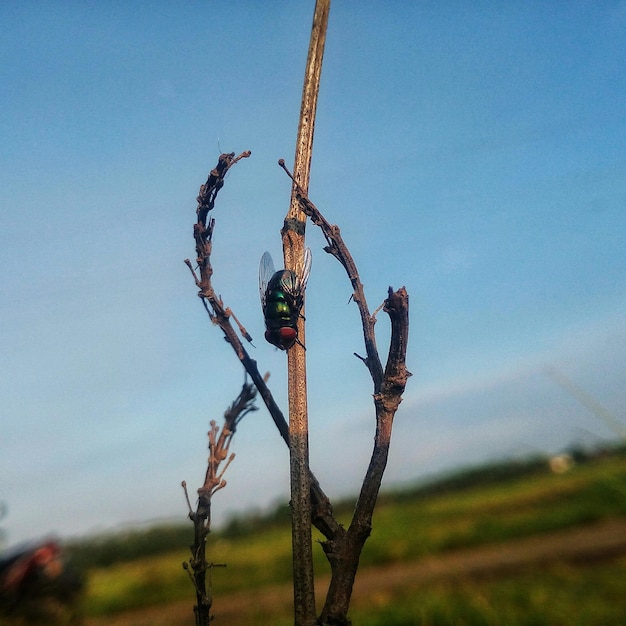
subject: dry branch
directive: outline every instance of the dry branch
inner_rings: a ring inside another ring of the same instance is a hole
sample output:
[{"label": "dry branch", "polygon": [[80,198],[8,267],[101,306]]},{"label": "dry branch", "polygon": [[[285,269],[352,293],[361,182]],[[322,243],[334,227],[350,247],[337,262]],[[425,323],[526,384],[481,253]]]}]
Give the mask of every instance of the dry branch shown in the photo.
[{"label": "dry branch", "polygon": [[[286,418],[276,403],[264,377],[260,373],[255,360],[250,357],[231,322],[232,311],[224,305],[222,298],[217,295],[212,284],[213,269],[211,263],[212,239],[215,223],[209,213],[214,209],[216,196],[223,186],[225,177],[229,169],[241,159],[250,156],[250,152],[246,151],[237,157],[232,153],[220,155],[217,166],[211,171],[205,184],[201,185],[198,197],[197,221],[194,225],[194,236],[196,247],[196,256],[197,272],[189,259],[185,260],[199,289],[198,294],[212,322],[220,327],[226,340],[231,346],[257,389],[285,443],[289,446],[289,429]],[[309,471],[312,508],[312,522],[325,537],[334,537],[342,528],[333,515],[331,503],[313,474]]]},{"label": "dry branch", "polygon": [[374,385],[374,401],[376,413],[376,433],[374,447],[351,522],[347,530],[342,528],[334,535],[321,544],[331,565],[331,580],[325,604],[317,624],[328,626],[348,626],[350,622],[347,613],[360,556],[364,545],[371,532],[373,513],[387,462],[394,416],[399,405],[408,379],[411,375],[406,366],[409,321],[408,312],[408,295],[404,287],[394,292],[390,286],[383,308],[391,320],[391,337],[389,353],[384,371],[376,346],[374,327],[377,318],[370,313],[356,265],[342,237],[338,226],[330,224],[308,197],[307,193],[298,184],[281,159],[278,163],[292,179],[297,198],[303,211],[322,232],[327,242],[325,251],[335,257],[345,269],[353,289],[352,299],[356,302],[360,314],[367,357],[363,359],[369,371]]},{"label": "dry branch", "polygon": [[[191,506],[185,481],[182,484],[189,508],[189,516],[194,524],[194,543],[191,547],[192,559],[182,564],[189,574],[195,589],[197,602],[194,608],[196,626],[207,626],[211,620],[212,594],[210,575],[213,568],[224,566],[208,562],[206,558],[206,541],[211,529],[211,513],[212,495],[227,485],[223,477],[226,470],[234,458],[234,453],[229,453],[230,445],[238,424],[248,413],[258,409],[254,404],[256,393],[254,385],[245,382],[238,397],[224,414],[224,420],[221,431],[214,420],[211,420],[208,434],[209,442],[209,454],[208,465],[203,486],[198,489],[198,502],[195,512]],[[207,588],[207,573],[209,577]]]},{"label": "dry branch", "polygon": [[323,250],[335,257],[345,269],[353,289],[352,298],[358,307],[361,318],[367,357],[363,360],[370,372],[374,385],[375,394],[379,391],[383,378],[383,370],[377,349],[374,328],[376,319],[369,311],[363,287],[354,261],[342,237],[338,226],[330,224],[308,197],[307,193],[295,180],[293,176],[286,166],[284,160],[280,159],[279,164],[293,181],[296,197],[304,213],[311,219],[312,223],[320,228],[328,244]]},{"label": "dry branch", "polygon": [[[384,369],[377,350],[374,329],[376,317],[370,313],[356,265],[342,237],[338,227],[329,223],[297,183],[293,181],[296,198],[304,213],[322,230],[327,242],[326,251],[336,257],[345,269],[353,289],[353,297],[361,317],[366,354],[362,359],[369,371],[373,382],[376,417],[376,434],[373,450],[352,520],[347,529],[336,521],[330,502],[312,473],[308,470],[313,507],[312,522],[326,538],[322,545],[331,566],[331,581],[323,610],[316,623],[322,626],[346,626],[350,624],[347,614],[361,551],[371,531],[372,517],[387,461],[393,421],[409,376],[405,363],[408,338],[408,296],[404,287],[394,292],[390,287],[383,309],[391,319],[391,340],[386,364]],[[199,295],[212,321],[219,326],[257,388],[285,442],[289,444],[289,430],[284,416],[276,404],[264,378],[260,374],[255,360],[251,359],[231,322],[232,312],[215,293],[211,281],[213,272],[210,260],[214,220],[209,218],[217,193],[223,185],[224,177],[230,166],[250,153],[244,153],[236,158],[233,153],[221,156],[218,165],[210,174],[206,184],[201,186],[197,209],[198,221],[194,227],[199,277],[189,260],[185,260],[199,288]],[[219,488],[221,474],[213,472],[211,484]],[[282,161],[281,166],[291,176]]]}]

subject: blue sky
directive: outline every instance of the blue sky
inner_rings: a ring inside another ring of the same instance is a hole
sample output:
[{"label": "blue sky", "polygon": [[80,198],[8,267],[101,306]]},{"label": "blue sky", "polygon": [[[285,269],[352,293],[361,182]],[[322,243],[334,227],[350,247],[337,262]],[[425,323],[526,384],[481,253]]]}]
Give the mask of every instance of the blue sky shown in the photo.
[{"label": "blue sky", "polygon": [[[151,519],[186,519],[180,480],[199,488],[205,471],[207,422],[220,418],[244,381],[239,363],[206,316],[183,260],[194,255],[192,232],[198,188],[222,151],[252,150],[252,157],[231,170],[215,211],[214,285],[256,339],[251,352],[285,408],[285,356],[265,342],[258,293],[258,261],[265,250],[281,258],[279,231],[289,203],[290,182],[275,163],[281,157],[292,163],[313,2],[151,2],[27,2],[2,4],[0,154],[0,346],[0,499],[9,506],[3,525],[10,543],[49,533],[73,535]],[[338,223],[359,267],[372,311],[382,302],[388,286],[406,286],[411,298],[410,379],[396,422],[385,486],[396,485],[469,463],[508,456],[561,450],[573,442],[598,443],[617,434],[544,374],[553,366],[626,424],[626,256],[624,249],[626,182],[625,3],[365,2],[355,5],[336,1],[331,11],[317,119],[310,196],[330,222]],[[357,313],[342,268],[323,252],[324,238],[310,225],[306,237],[315,257],[307,292],[307,342],[312,469],[332,497],[357,492],[374,433],[371,380],[353,352],[363,352]],[[215,519],[288,500],[288,453],[265,409],[246,417],[232,445],[238,457],[228,470],[229,485],[214,498]],[[382,313],[376,326],[384,358],[389,328]]]}]

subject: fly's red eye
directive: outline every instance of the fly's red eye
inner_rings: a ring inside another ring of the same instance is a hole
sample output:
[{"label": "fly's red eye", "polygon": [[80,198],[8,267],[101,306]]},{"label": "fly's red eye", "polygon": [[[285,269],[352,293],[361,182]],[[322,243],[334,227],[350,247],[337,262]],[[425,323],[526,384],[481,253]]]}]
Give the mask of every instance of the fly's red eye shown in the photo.
[{"label": "fly's red eye", "polygon": [[265,339],[270,343],[283,350],[287,350],[293,346],[297,338],[297,330],[287,327],[282,327],[277,329],[269,330],[265,332]]},{"label": "fly's red eye", "polygon": [[281,339],[285,342],[291,341],[295,341],[298,332],[294,329],[289,327],[281,327],[278,331]]}]

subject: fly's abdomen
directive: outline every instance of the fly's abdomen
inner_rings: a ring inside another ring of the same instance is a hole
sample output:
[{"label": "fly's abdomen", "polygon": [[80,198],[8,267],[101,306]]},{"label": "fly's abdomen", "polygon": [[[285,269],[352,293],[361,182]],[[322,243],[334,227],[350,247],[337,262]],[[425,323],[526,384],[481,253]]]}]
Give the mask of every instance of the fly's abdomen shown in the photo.
[{"label": "fly's abdomen", "polygon": [[282,293],[279,292],[269,293],[265,309],[265,318],[288,320],[291,319],[291,308],[287,303]]}]

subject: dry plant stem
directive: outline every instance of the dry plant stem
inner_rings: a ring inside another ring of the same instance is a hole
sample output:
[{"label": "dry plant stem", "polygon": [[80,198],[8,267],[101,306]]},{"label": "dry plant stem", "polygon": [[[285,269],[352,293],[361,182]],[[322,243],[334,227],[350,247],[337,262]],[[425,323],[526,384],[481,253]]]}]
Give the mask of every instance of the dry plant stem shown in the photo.
[{"label": "dry plant stem", "polygon": [[295,178],[287,168],[282,158],[278,163],[292,180],[295,195],[304,213],[311,219],[312,223],[320,228],[327,241],[328,245],[324,248],[326,252],[335,256],[345,269],[353,289],[352,298],[357,305],[361,317],[366,353],[366,358],[362,359],[368,368],[374,384],[375,393],[379,392],[383,379],[383,368],[377,351],[374,328],[376,321],[376,317],[370,314],[362,284],[354,261],[342,238],[340,230],[338,226],[330,224],[308,197],[307,192],[296,182]]},{"label": "dry plant stem", "polygon": [[[199,272],[198,277],[190,260],[185,260],[199,290],[198,295],[201,299],[212,322],[220,327],[227,341],[231,346],[257,389],[284,441],[289,445],[289,430],[287,421],[274,399],[265,379],[259,372],[256,361],[249,356],[231,322],[232,313],[215,291],[212,285],[213,269],[211,263],[212,239],[214,227],[214,220],[209,218],[210,212],[214,207],[217,194],[224,184],[224,179],[229,169],[241,159],[250,156],[250,152],[246,151],[237,157],[232,152],[220,155],[217,166],[210,172],[206,183],[201,186],[198,198],[197,222],[194,226],[194,237],[196,245],[196,260]],[[309,473],[312,507],[312,522],[325,537],[333,537],[343,528],[335,519],[329,499],[323,491],[314,475]]]},{"label": "dry plant stem", "polygon": [[[360,311],[367,357],[362,359],[370,371],[374,387],[374,401],[376,413],[376,433],[374,447],[351,523],[347,530],[341,529],[332,537],[328,537],[322,545],[331,566],[331,580],[324,607],[317,624],[328,626],[346,626],[350,624],[347,614],[360,556],[364,545],[371,532],[372,517],[385,468],[387,463],[393,420],[410,374],[405,363],[408,340],[408,295],[404,287],[395,292],[390,288],[383,309],[389,315],[391,323],[391,342],[386,366],[383,370],[376,346],[374,331],[375,317],[369,312],[362,284],[354,261],[342,238],[338,227],[329,223],[308,197],[304,190],[294,181],[297,197],[304,212],[322,231],[328,243],[324,250],[337,258],[344,267],[354,290],[352,297]],[[291,176],[282,159],[278,164]]]},{"label": "dry plant stem", "polygon": [[[391,342],[386,366],[383,370],[376,346],[374,335],[375,317],[370,314],[356,267],[337,227],[328,223],[299,186],[295,184],[298,200],[303,210],[322,230],[329,244],[325,249],[339,260],[346,270],[354,291],[353,296],[361,316],[367,357],[362,359],[370,371],[374,385],[374,397],[376,412],[376,434],[374,448],[352,521],[347,531],[334,517],[330,503],[313,474],[309,472],[313,522],[327,540],[322,545],[331,566],[332,576],[324,607],[316,624],[328,626],[350,625],[347,613],[360,555],[364,544],[371,531],[371,520],[387,459],[393,419],[409,376],[405,363],[408,334],[408,296],[404,287],[395,292],[390,289],[384,308],[391,320]],[[219,326],[256,386],[284,440],[289,443],[289,433],[285,418],[276,404],[254,360],[250,358],[230,322],[230,313],[215,293],[211,284],[212,271],[210,261],[213,220],[206,224],[208,211],[212,209],[216,193],[220,189],[229,166],[248,152],[236,159],[233,154],[221,156],[218,165],[201,188],[198,210],[198,223],[194,229],[200,277],[196,276],[191,261],[185,260],[200,290],[199,294],[213,322]],[[222,172],[222,178],[213,175],[218,171]],[[225,157],[227,166],[219,167]],[[209,210],[204,209],[210,199],[211,203]]]},{"label": "dry plant stem", "polygon": [[380,390],[374,394],[376,414],[376,431],[374,447],[352,520],[345,534],[337,540],[328,540],[322,544],[330,564],[332,573],[329,589],[319,623],[336,626],[348,626],[347,613],[361,552],[372,528],[372,517],[387,462],[394,416],[400,403],[410,373],[406,368],[405,361],[408,339],[408,295],[404,287],[394,292],[390,287],[384,308],[391,321],[391,342],[386,366]]},{"label": "dry plant stem", "polygon": [[[312,626],[316,619],[311,528],[312,511],[310,489],[307,390],[304,315],[298,321],[298,341],[288,352],[288,380],[292,545],[294,596],[294,614],[296,626]],[[301,188],[308,189],[317,103],[330,4],[330,0],[317,0],[314,14],[304,80],[295,154],[294,177]],[[304,252],[304,241],[306,217],[297,201],[294,184],[289,208],[282,231],[284,259],[286,269],[297,271],[301,264]]]},{"label": "dry plant stem", "polygon": [[192,557],[184,566],[189,573],[195,588],[197,602],[194,610],[196,626],[207,626],[212,619],[210,613],[212,602],[211,584],[207,585],[207,573],[216,565],[206,560],[206,540],[211,528],[211,507],[212,495],[227,485],[223,477],[226,470],[234,458],[234,454],[229,454],[230,445],[238,424],[248,413],[257,409],[254,403],[256,392],[254,385],[245,382],[238,397],[224,414],[224,421],[221,431],[213,419],[210,424],[209,437],[209,454],[208,465],[203,486],[198,491],[198,502],[195,512],[191,507],[184,481],[183,485],[190,509],[189,516],[194,524],[194,543],[191,547]]}]

